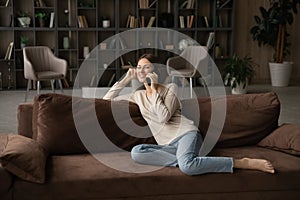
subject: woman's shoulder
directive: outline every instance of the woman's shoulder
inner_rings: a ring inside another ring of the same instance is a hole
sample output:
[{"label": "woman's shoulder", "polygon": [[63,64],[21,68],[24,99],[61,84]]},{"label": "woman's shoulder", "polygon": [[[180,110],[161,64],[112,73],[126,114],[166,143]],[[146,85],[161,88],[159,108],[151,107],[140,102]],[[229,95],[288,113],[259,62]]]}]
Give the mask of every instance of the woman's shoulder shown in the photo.
[{"label": "woman's shoulder", "polygon": [[165,88],[170,90],[173,91],[177,91],[178,87],[177,84],[173,83],[169,83],[163,86],[165,87]]}]

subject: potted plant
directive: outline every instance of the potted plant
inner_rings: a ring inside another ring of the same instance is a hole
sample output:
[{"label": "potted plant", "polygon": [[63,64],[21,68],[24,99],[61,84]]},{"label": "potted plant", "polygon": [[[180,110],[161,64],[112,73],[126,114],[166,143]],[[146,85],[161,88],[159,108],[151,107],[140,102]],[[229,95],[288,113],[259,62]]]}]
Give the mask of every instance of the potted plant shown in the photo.
[{"label": "potted plant", "polygon": [[228,60],[224,66],[223,71],[224,75],[225,85],[229,85],[232,89],[232,94],[243,94],[247,93],[247,88],[249,83],[253,77],[254,75],[254,65],[255,65],[250,56],[246,56],[242,58],[241,58],[235,54],[234,53],[233,57]]},{"label": "potted plant", "polygon": [[22,27],[29,27],[30,25],[31,19],[29,15],[26,13],[21,11],[19,12],[18,13],[17,17],[19,24],[19,26]]},{"label": "potted plant", "polygon": [[20,46],[22,50],[25,46],[27,46],[29,42],[29,38],[25,36],[21,36],[20,41]]},{"label": "potted plant", "polygon": [[273,47],[274,51],[273,62],[269,63],[272,85],[275,86],[286,86],[289,84],[289,80],[292,68],[292,62],[288,62],[283,60],[285,56],[290,53],[288,47],[289,47],[288,38],[290,35],[287,31],[287,26],[293,24],[294,18],[294,14],[297,14],[297,8],[299,3],[300,5],[300,0],[269,0],[271,6],[267,9],[260,7],[261,18],[260,16],[254,16],[256,25],[252,27],[250,32],[251,32],[253,40],[258,42],[258,46],[268,45]]},{"label": "potted plant", "polygon": [[37,12],[35,15],[35,16],[39,21],[40,28],[41,27],[45,27],[45,21],[48,17],[48,14],[44,12]]}]

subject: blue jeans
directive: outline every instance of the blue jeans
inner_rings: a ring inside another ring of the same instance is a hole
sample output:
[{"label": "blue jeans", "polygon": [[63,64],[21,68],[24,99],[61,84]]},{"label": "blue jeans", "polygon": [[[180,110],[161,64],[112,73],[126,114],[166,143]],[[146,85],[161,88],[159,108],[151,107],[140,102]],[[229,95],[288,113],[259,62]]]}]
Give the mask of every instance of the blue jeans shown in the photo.
[{"label": "blue jeans", "polygon": [[162,166],[179,166],[179,169],[184,173],[188,175],[197,175],[206,173],[225,172],[233,173],[233,159],[228,157],[199,157],[198,155],[202,142],[202,138],[200,134],[195,131],[191,131],[173,140],[170,144],[166,145],[143,144],[135,146],[131,151],[131,156],[134,161],[138,163],[151,165]]}]

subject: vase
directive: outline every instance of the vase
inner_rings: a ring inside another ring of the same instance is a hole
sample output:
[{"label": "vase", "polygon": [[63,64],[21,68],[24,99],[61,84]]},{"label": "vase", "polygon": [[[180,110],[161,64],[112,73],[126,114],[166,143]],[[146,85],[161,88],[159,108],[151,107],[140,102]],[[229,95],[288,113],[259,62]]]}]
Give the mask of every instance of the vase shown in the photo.
[{"label": "vase", "polygon": [[67,37],[63,37],[63,47],[64,49],[68,49],[69,47],[69,38]]}]

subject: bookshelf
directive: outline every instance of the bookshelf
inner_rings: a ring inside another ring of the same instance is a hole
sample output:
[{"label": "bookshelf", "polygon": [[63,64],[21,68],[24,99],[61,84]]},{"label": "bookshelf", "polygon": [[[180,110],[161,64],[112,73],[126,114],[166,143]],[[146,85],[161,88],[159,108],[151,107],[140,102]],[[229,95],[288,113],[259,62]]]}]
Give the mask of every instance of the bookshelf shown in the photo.
[{"label": "bookshelf", "polygon": [[[164,27],[172,29],[189,36],[202,45],[206,45],[209,35],[213,32],[215,36],[214,44],[210,52],[216,62],[222,62],[232,55],[233,51],[234,23],[234,0],[174,0],[170,1],[166,0],[157,1],[153,0],[25,0],[0,0],[0,70],[2,74],[3,88],[26,88],[26,80],[24,79],[23,58],[20,38],[24,36],[28,38],[30,46],[45,45],[50,47],[57,57],[66,59],[68,63],[68,73],[67,82],[72,86],[79,68],[84,61],[84,49],[91,51],[100,43],[99,51],[109,51],[110,56],[115,56],[117,52],[109,45],[119,45],[120,51],[126,50],[126,54],[122,56],[123,64],[134,63],[141,53],[152,52],[160,55],[163,62],[173,54],[166,52],[148,49],[149,46],[159,47],[166,50],[179,48],[178,39],[175,35],[167,33],[163,34],[159,33],[153,35],[146,27]],[[90,76],[90,80],[75,87],[89,86],[99,69],[106,77],[100,80],[99,86],[106,86],[118,79],[126,72],[127,68],[122,66],[121,58],[91,71],[84,76]],[[144,27],[145,28],[133,37],[123,43],[119,41],[115,43],[105,42],[108,38],[132,29]],[[46,13],[48,17],[44,27],[40,27],[36,14],[41,12]],[[28,27],[21,27],[17,19],[22,14],[30,18],[30,23]],[[11,42],[14,43],[10,60],[5,59],[6,52]],[[109,19],[110,23],[109,27],[103,27],[102,19]],[[90,59],[91,65],[98,65],[97,61]]]}]

